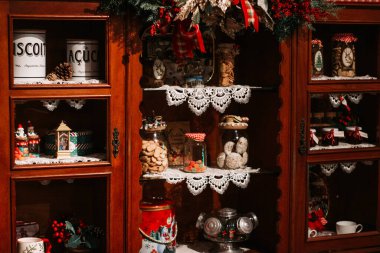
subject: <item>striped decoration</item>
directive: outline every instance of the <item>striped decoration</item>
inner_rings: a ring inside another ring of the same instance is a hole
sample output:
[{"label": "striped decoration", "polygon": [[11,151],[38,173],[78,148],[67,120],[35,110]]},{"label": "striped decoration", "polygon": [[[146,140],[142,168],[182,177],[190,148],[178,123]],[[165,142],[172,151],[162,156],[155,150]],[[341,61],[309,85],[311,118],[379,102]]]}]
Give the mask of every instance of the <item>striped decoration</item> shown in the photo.
[{"label": "striped decoration", "polygon": [[[93,132],[91,131],[81,131],[77,132],[70,132],[70,156],[74,157],[75,156],[80,156],[87,155],[93,153],[93,150],[94,146],[92,142],[92,138]],[[45,154],[48,155],[56,155],[55,133],[50,133],[44,137],[44,142]]]}]

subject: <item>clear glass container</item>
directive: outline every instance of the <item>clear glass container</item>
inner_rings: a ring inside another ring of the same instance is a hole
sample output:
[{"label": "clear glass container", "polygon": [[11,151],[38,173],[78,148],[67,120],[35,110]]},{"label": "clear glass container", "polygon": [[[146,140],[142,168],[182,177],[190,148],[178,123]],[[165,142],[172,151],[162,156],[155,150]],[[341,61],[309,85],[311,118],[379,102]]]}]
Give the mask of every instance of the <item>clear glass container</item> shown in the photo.
[{"label": "clear glass container", "polygon": [[222,117],[219,127],[222,131],[221,142],[221,149],[217,157],[217,166],[222,169],[235,169],[244,168],[247,166],[248,158],[248,135],[246,131],[248,127],[249,118],[235,115],[226,115]]},{"label": "clear glass container", "polygon": [[184,166],[183,170],[186,172],[190,172],[194,173],[203,172],[206,170],[207,158],[207,149],[205,141],[204,143],[205,133],[185,133],[186,139],[184,149]]},{"label": "clear glass container", "polygon": [[156,130],[149,129],[141,131],[142,143],[142,149],[139,158],[142,164],[143,173],[159,173],[165,171],[168,167],[168,147],[166,138],[164,134],[164,129]]}]

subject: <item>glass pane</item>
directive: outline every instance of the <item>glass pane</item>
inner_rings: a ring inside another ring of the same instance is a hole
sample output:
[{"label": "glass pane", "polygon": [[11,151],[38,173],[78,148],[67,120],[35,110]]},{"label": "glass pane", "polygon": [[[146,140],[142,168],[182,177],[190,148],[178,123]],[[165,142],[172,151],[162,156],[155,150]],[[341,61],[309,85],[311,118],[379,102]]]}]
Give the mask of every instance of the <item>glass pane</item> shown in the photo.
[{"label": "glass pane", "polygon": [[312,80],[364,80],[371,80],[378,79],[380,74],[378,70],[380,64],[378,55],[380,50],[379,41],[380,25],[331,25],[321,24],[316,26],[316,31],[313,32],[311,49],[312,75]]},{"label": "glass pane", "polygon": [[308,170],[308,176],[309,180],[308,189],[308,213],[307,217],[308,231],[308,237],[332,236],[351,233],[372,231],[376,230],[376,217],[378,210],[379,165],[377,160],[375,161],[343,161],[339,162],[309,165]]},{"label": "glass pane", "polygon": [[71,237],[72,242],[77,236],[70,230],[69,225],[64,221],[69,221],[73,226],[76,232],[84,236],[76,244],[83,244],[87,243],[99,251],[95,252],[105,252],[106,242],[105,232],[107,225],[107,178],[78,179],[68,178],[67,179],[57,180],[27,181],[15,183],[16,193],[16,238],[27,237],[43,237],[49,239],[53,247],[53,252],[64,252],[64,245],[70,246],[67,240]]},{"label": "glass pane", "polygon": [[[14,84],[54,85],[71,84],[97,84],[106,82],[105,60],[107,51],[105,42],[106,28],[106,22],[98,20],[31,20],[17,19],[13,21],[13,70]],[[60,65],[65,62],[71,65]]]},{"label": "glass pane", "polygon": [[13,100],[15,133],[14,136],[14,146],[15,152],[14,156],[16,165],[53,165],[67,163],[99,162],[107,159],[107,122],[108,118],[107,113],[107,99],[86,99],[81,99],[39,100]]},{"label": "glass pane", "polygon": [[369,148],[378,146],[379,105],[380,98],[378,93],[368,93],[331,93],[311,94],[310,123],[311,132],[310,139],[310,150],[342,149],[353,148]]}]

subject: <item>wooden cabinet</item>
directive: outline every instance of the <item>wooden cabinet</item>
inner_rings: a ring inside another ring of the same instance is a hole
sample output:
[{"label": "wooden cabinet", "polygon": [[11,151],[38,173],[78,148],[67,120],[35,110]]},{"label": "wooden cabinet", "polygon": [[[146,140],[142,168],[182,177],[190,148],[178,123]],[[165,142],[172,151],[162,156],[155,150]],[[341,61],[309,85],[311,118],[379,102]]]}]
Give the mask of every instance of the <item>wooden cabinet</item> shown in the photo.
[{"label": "wooden cabinet", "polygon": [[[155,185],[160,184],[164,196],[174,200],[179,230],[177,240],[179,244],[205,241],[200,230],[195,229],[195,225],[198,215],[202,212],[212,212],[224,207],[231,207],[237,209],[239,213],[251,211],[255,212],[259,219],[260,225],[252,234],[245,246],[251,249],[261,252],[287,252],[287,231],[289,200],[288,184],[290,160],[290,134],[290,94],[289,90],[290,80],[290,47],[286,44],[279,44],[269,32],[251,33],[244,36],[237,42],[240,46],[240,54],[236,59],[236,83],[251,86],[262,86],[258,89],[251,88],[252,95],[248,104],[242,104],[232,102],[223,114],[235,114],[250,117],[248,132],[250,148],[250,165],[254,168],[261,168],[261,173],[250,174],[250,182],[245,190],[230,183],[224,194],[218,194],[207,185],[205,190],[194,197],[187,188],[185,180],[180,183],[172,185],[158,180],[148,180],[142,177],[140,185],[139,180],[141,173],[141,165],[138,159],[141,148],[141,140],[138,129],[140,128],[142,116],[151,116],[153,110],[156,115],[162,115],[165,121],[190,121],[190,131],[206,133],[207,148],[209,155],[208,166],[216,167],[216,158],[219,145],[220,133],[218,126],[222,113],[217,112],[211,105],[202,115],[196,116],[188,107],[187,102],[177,106],[167,106],[165,89],[141,89],[140,83],[144,67],[140,58],[143,46],[138,36],[138,20],[130,16],[128,28],[130,41],[129,45],[128,82],[128,114],[131,120],[127,123],[130,130],[128,134],[131,149],[128,174],[128,194],[127,199],[129,208],[127,237],[129,241],[127,252],[138,252],[141,245],[141,238],[138,231],[139,221],[139,203],[141,199],[158,193]],[[216,75],[208,85],[218,86]]]},{"label": "wooden cabinet", "polygon": [[[379,163],[380,154],[379,143],[379,96],[380,88],[379,84],[380,64],[379,58],[380,32],[380,10],[378,6],[352,4],[344,6],[338,13],[337,17],[317,24],[315,32],[300,31],[294,38],[295,64],[293,68],[294,78],[293,108],[295,116],[292,123],[295,130],[292,150],[294,157],[292,172],[292,199],[291,252],[375,252],[380,250],[379,197],[380,190]],[[323,66],[324,76],[313,76],[314,52],[312,48],[312,40],[320,40],[323,46]],[[363,226],[363,230],[357,233],[354,227],[343,229],[336,223],[340,221],[352,221]],[[354,66],[356,73],[354,77],[340,76],[333,76],[342,69],[351,68]],[[307,228],[316,229],[318,233],[311,235]],[[339,35],[347,40],[342,43],[337,43]],[[344,51],[351,51],[345,56]],[[345,61],[348,56],[350,62]],[[335,128],[333,135],[331,128]]]},{"label": "wooden cabinet", "polygon": [[[49,230],[52,220],[73,216],[100,227],[104,230],[104,236],[99,240],[100,246],[97,252],[123,252],[125,245],[124,231],[125,221],[125,156],[126,152],[125,139],[125,68],[123,64],[124,48],[124,20],[119,17],[112,18],[97,13],[98,4],[89,2],[73,2],[1,1],[1,44],[4,50],[1,51],[1,83],[0,88],[2,120],[0,138],[2,145],[0,175],[2,197],[0,201],[2,206],[0,228],[0,252],[16,252],[16,229],[21,222],[36,222],[39,226],[39,231],[36,236],[49,237]],[[91,46],[85,45],[80,53],[97,61],[97,75],[90,78],[94,81],[62,81],[48,82],[36,80],[24,82],[16,78],[13,52],[21,54],[20,47],[13,43],[16,31],[42,30],[45,34],[45,45],[40,44],[46,51],[46,75],[60,63],[68,61],[66,51],[68,39],[86,40],[96,43],[97,48],[91,57]],[[26,132],[28,121],[32,123],[35,131],[41,139],[40,146],[40,157],[18,156],[15,132],[21,123]],[[62,120],[71,128],[70,156],[66,158],[55,158],[56,148],[55,131]]]}]

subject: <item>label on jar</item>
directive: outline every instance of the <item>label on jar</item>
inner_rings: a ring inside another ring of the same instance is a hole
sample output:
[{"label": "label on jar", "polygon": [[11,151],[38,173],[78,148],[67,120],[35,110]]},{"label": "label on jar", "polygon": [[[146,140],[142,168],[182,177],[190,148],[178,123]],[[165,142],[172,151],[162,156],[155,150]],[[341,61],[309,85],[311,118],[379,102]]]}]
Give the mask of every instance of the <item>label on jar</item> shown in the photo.
[{"label": "label on jar", "polygon": [[312,136],[312,138],[317,145],[319,142],[319,140],[317,136],[313,133]]},{"label": "label on jar", "polygon": [[360,131],[359,132],[360,136],[364,138],[367,138],[368,140],[368,134],[364,132]]},{"label": "label on jar", "polygon": [[344,131],[334,131],[334,137],[342,138],[346,137],[344,135]]}]

